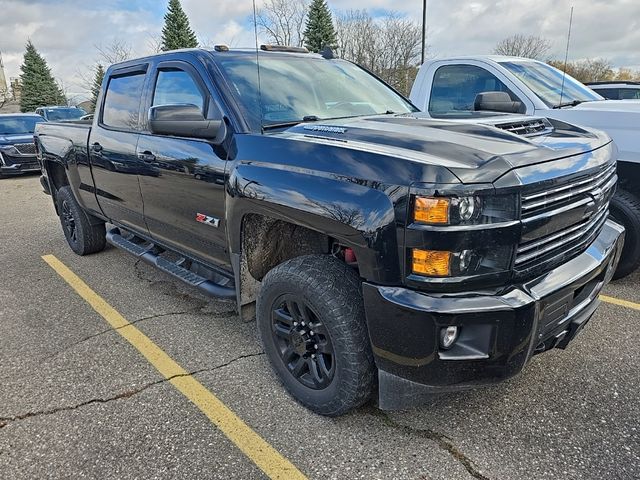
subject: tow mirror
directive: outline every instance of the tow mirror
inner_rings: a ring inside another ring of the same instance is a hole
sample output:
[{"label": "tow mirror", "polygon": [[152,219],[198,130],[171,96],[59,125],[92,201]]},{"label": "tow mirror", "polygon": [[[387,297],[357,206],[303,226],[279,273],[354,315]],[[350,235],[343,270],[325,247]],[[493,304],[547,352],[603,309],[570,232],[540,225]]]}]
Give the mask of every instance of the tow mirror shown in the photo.
[{"label": "tow mirror", "polygon": [[519,101],[513,101],[508,93],[495,91],[496,92],[484,92],[480,93],[475,97],[474,106],[474,111],[492,111],[508,113],[520,113],[523,104]]},{"label": "tow mirror", "polygon": [[213,141],[213,143],[221,143],[226,135],[226,125],[223,119],[216,120],[206,119],[202,113],[200,108],[192,104],[170,104],[153,106],[149,109],[148,120],[150,131],[154,134],[206,139]]}]

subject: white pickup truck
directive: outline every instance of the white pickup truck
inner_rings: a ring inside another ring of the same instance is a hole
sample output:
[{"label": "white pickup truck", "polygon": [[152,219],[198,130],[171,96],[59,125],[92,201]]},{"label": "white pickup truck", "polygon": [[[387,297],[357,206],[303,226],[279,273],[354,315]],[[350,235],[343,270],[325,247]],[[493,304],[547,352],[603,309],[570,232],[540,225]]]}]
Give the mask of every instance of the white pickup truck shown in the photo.
[{"label": "white pickup truck", "polygon": [[[473,121],[479,110],[549,118],[605,131],[614,141],[618,149],[618,190],[611,202],[611,216],[627,229],[624,251],[615,278],[626,276],[640,266],[640,100],[607,100],[573,78],[545,63],[525,58],[498,56],[466,56],[431,60],[422,65],[413,86],[410,97],[414,105],[433,118]],[[530,134],[524,126],[521,133]]]}]

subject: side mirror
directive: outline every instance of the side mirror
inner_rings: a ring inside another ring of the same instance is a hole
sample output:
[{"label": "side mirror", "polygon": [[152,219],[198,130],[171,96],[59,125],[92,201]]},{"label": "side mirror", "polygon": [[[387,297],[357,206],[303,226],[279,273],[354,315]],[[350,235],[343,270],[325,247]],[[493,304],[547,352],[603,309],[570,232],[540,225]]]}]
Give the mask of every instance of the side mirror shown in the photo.
[{"label": "side mirror", "polygon": [[480,93],[475,97],[474,106],[474,111],[492,111],[508,113],[520,113],[522,106],[521,102],[512,100],[508,93],[504,92],[499,92],[484,92]]},{"label": "side mirror", "polygon": [[148,120],[150,131],[155,134],[194,138],[208,139],[215,143],[221,143],[224,139],[226,135],[226,125],[223,119],[213,120],[205,119],[199,107],[192,104],[170,104],[153,106],[149,109]]}]

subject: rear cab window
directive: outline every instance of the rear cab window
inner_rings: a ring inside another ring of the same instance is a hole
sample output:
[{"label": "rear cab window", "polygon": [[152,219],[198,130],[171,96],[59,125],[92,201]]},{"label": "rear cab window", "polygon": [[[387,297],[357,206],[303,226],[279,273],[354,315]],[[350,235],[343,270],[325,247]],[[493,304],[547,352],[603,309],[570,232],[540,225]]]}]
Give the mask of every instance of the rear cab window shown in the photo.
[{"label": "rear cab window", "polygon": [[145,78],[144,71],[110,77],[109,84],[108,84],[103,105],[102,115],[101,119],[104,126],[116,129],[138,131],[140,128],[140,104],[143,93]]}]

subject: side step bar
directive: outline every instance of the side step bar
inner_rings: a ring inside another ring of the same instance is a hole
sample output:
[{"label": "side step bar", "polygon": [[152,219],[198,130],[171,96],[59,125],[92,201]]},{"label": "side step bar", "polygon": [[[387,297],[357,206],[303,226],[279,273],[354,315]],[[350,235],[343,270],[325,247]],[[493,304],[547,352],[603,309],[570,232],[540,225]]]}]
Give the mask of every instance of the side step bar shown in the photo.
[{"label": "side step bar", "polygon": [[116,247],[124,250],[167,273],[200,290],[211,297],[230,299],[236,299],[236,292],[235,287],[224,286],[207,279],[185,268],[179,263],[172,262],[160,256],[158,250],[153,244],[144,246],[134,242],[122,236],[119,228],[113,228],[107,232],[106,236],[107,242]]}]

